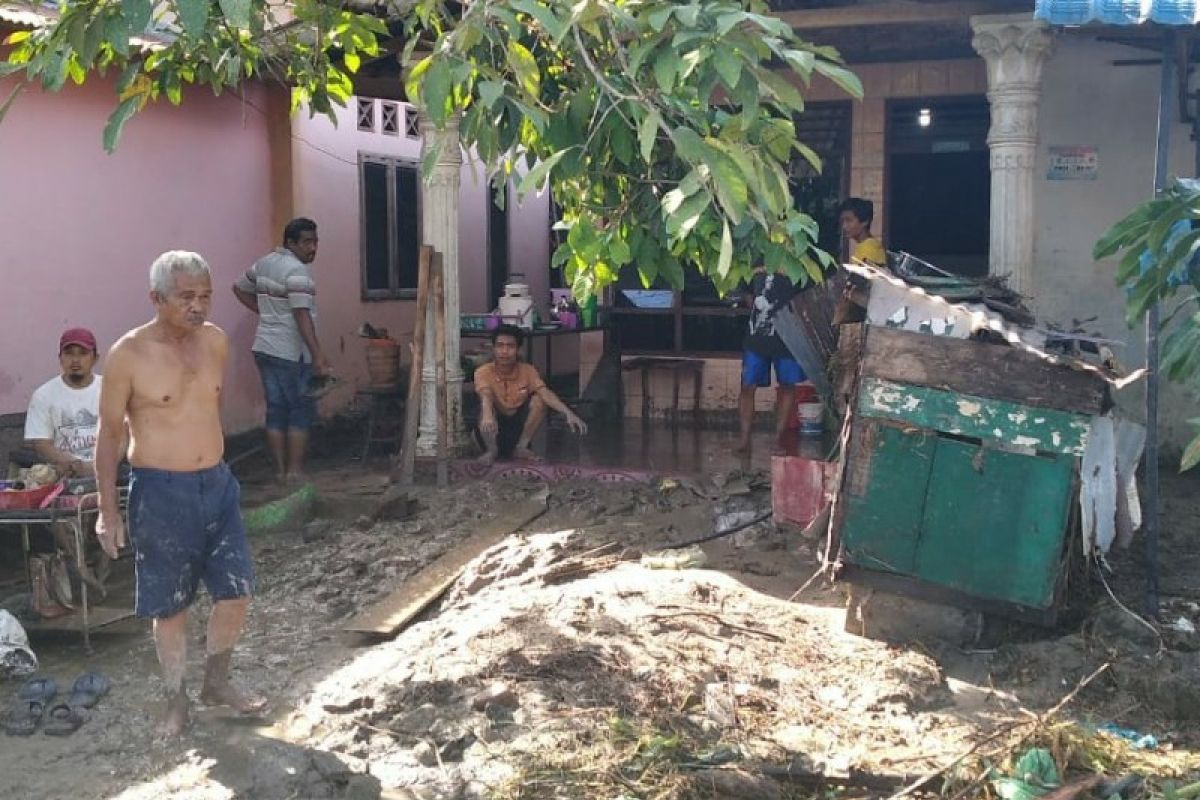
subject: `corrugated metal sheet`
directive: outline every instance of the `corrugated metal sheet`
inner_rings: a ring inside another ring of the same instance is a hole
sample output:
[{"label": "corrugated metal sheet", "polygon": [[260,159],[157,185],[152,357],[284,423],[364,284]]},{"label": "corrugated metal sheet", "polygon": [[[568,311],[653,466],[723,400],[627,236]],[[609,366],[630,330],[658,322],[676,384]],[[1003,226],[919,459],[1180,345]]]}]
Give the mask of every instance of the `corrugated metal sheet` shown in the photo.
[{"label": "corrugated metal sheet", "polygon": [[1200,2],[1196,0],[1036,0],[1035,17],[1057,25],[1082,25],[1094,22],[1110,25],[1135,25],[1151,22],[1164,25],[1193,25],[1200,22]]},{"label": "corrugated metal sheet", "polygon": [[29,4],[0,3],[0,21],[6,22],[24,27],[40,27],[52,21],[53,17],[46,13],[36,10]]}]

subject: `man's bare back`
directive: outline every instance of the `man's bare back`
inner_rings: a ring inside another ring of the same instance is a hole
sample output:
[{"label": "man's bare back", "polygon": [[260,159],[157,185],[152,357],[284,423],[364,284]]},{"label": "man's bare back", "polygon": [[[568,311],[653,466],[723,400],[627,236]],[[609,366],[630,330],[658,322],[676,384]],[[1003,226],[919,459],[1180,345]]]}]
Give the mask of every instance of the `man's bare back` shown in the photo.
[{"label": "man's bare back", "polygon": [[116,375],[125,400],[130,433],[129,461],[133,466],[185,472],[205,469],[220,463],[224,447],[220,418],[220,397],[228,345],[225,333],[209,322],[181,337],[170,336],[152,321],[131,331],[119,340],[109,355],[108,370]]}]

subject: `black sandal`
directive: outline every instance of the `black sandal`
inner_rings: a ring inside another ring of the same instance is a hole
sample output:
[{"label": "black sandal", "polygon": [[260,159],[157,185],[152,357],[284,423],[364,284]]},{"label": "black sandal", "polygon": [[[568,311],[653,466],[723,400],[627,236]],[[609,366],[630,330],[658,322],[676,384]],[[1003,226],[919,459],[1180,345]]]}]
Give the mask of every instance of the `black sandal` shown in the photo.
[{"label": "black sandal", "polygon": [[62,702],[51,707],[48,712],[46,722],[43,728],[43,734],[50,736],[67,736],[72,734],[88,720],[83,706]]},{"label": "black sandal", "polygon": [[19,700],[14,703],[6,717],[4,724],[5,732],[11,736],[30,736],[35,732],[45,712],[45,703],[40,700],[32,699],[28,700]]}]

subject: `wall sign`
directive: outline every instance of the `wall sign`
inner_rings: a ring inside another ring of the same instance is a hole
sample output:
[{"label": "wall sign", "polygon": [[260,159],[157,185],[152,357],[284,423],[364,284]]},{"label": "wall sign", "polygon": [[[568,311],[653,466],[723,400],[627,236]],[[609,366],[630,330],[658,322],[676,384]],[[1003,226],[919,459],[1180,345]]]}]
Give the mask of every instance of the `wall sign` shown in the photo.
[{"label": "wall sign", "polygon": [[1096,180],[1098,175],[1098,154],[1096,146],[1050,146],[1049,153],[1047,179],[1052,180]]}]

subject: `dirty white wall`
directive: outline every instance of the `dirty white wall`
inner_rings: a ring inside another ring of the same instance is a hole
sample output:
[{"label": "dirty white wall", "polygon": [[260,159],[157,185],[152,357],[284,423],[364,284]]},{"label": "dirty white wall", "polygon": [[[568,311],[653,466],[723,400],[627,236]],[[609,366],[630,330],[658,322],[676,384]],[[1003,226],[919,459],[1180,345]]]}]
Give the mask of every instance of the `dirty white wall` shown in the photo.
[{"label": "dirty white wall", "polygon": [[[1036,171],[1035,306],[1040,317],[1072,328],[1072,321],[1097,317],[1082,327],[1128,343],[1115,352],[1126,366],[1144,364],[1144,327],[1129,329],[1123,318],[1123,297],[1114,284],[1115,259],[1096,264],[1091,257],[1092,247],[1104,232],[1138,203],[1152,195],[1160,72],[1159,65],[1113,66],[1114,60],[1153,59],[1151,52],[1064,34],[1057,40],[1055,52],[1045,66],[1039,128],[1040,138]],[[1053,181],[1046,179],[1049,146],[1090,145],[1098,148],[1099,172],[1097,180]],[[1161,420],[1165,448],[1178,450],[1191,436],[1186,420],[1200,415],[1200,402],[1177,386],[1164,384]],[[1195,176],[1194,146],[1188,126],[1176,124],[1171,128],[1170,174],[1180,176]],[[1124,391],[1119,404],[1144,419],[1143,382]]]}]

